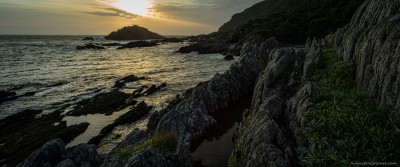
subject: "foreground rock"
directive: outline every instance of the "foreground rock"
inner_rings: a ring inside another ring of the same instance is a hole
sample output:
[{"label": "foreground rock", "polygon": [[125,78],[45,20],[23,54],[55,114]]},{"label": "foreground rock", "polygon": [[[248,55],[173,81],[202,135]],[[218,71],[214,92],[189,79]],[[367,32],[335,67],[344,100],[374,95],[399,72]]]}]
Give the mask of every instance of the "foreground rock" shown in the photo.
[{"label": "foreground rock", "polygon": [[99,113],[101,114],[110,115],[115,111],[117,111],[126,107],[130,105],[130,103],[126,101],[130,96],[131,95],[116,90],[112,90],[114,91],[99,94],[89,99],[83,100],[77,103],[73,110],[67,113],[67,115],[72,116],[79,116],[83,115]]},{"label": "foreground rock", "polygon": [[144,77],[138,77],[134,75],[130,75],[125,77],[124,77],[115,82],[114,86],[112,87],[115,88],[120,88],[124,87],[126,83],[131,82],[133,82],[144,79]]},{"label": "foreground rock", "polygon": [[353,62],[356,66],[356,81],[358,86],[371,97],[377,100],[382,106],[386,106],[389,110],[400,113],[400,80],[400,49],[399,45],[400,25],[400,14],[399,16],[400,1],[396,0],[388,1],[379,1],[367,0],[357,11],[350,23],[333,34],[327,37],[327,41],[335,47],[339,55],[342,55],[345,60]]},{"label": "foreground rock", "polygon": [[113,124],[108,125],[101,130],[100,134],[92,138],[88,143],[98,145],[100,142],[102,138],[103,138],[111,132],[116,126],[128,124],[132,123],[138,120],[147,115],[152,108],[152,106],[147,106],[147,104],[146,103],[142,101],[131,109],[131,110],[126,113],[122,115],[112,123]]},{"label": "foreground rock", "polygon": [[14,100],[18,98],[16,93],[15,92],[5,91],[1,90],[0,93],[0,104],[4,102]]},{"label": "foreground rock", "polygon": [[89,49],[98,50],[105,49],[104,47],[90,43],[82,46],[77,46],[76,49],[79,50],[84,50]]},{"label": "foreground rock", "polygon": [[110,40],[138,40],[157,39],[164,39],[165,37],[158,34],[150,31],[147,29],[146,28],[135,25],[131,26],[128,26],[113,32],[106,36],[105,39]]},{"label": "foreground rock", "polygon": [[49,140],[57,138],[61,138],[64,142],[68,143],[87,129],[89,123],[84,123],[67,127],[66,122],[62,120],[63,116],[60,116],[60,111],[55,112],[47,115],[43,115],[36,119],[37,114],[41,114],[42,111],[34,110],[27,110],[7,117],[0,121],[0,144],[0,158],[1,156],[0,166],[15,166],[26,158],[30,153],[44,144]]},{"label": "foreground rock", "polygon": [[17,166],[20,167],[30,167],[35,166],[39,167],[44,166],[70,167],[89,166],[87,167],[94,166],[99,166],[103,163],[103,158],[98,154],[94,145],[81,144],[70,148],[65,149],[65,143],[60,139],[55,139],[48,142],[40,148],[35,151],[24,161]]},{"label": "foreground rock", "polygon": [[134,42],[130,42],[117,48],[118,49],[136,48],[143,47],[151,47],[159,45],[155,42],[147,41],[136,41]]}]

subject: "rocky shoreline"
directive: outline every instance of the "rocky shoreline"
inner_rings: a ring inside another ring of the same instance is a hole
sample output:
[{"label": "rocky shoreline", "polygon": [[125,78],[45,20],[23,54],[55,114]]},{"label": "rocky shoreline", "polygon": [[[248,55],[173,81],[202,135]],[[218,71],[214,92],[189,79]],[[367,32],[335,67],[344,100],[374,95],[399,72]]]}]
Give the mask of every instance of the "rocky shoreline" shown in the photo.
[{"label": "rocky shoreline", "polygon": [[[366,0],[358,10],[350,23],[336,32],[321,39],[316,38],[307,40],[304,48],[280,47],[279,41],[273,37],[266,39],[257,35],[251,35],[242,40],[236,47],[223,47],[213,44],[206,44],[206,47],[201,46],[201,41],[181,50],[185,52],[202,50],[208,53],[226,53],[230,52],[240,55],[240,61],[232,65],[228,71],[222,74],[216,74],[210,81],[201,83],[171,101],[166,108],[153,114],[150,118],[147,133],[136,129],[130,133],[127,138],[108,154],[100,156],[94,149],[94,145],[83,144],[75,147],[65,149],[64,143],[60,140],[51,140],[33,153],[18,166],[44,165],[53,166],[80,166],[85,165],[92,166],[135,167],[148,166],[177,167],[192,166],[190,151],[195,145],[196,141],[202,140],[211,129],[218,125],[216,117],[220,109],[229,106],[237,100],[252,93],[251,105],[243,114],[243,118],[235,135],[235,145],[228,163],[229,166],[299,166],[306,153],[316,151],[318,144],[303,131],[312,118],[306,116],[315,111],[317,92],[319,85],[312,78],[316,71],[324,65],[322,59],[323,50],[329,46],[335,48],[344,61],[351,62],[355,69],[355,76],[356,86],[393,113],[399,113],[400,97],[400,57],[399,37],[400,31],[400,1],[380,1]],[[176,149],[171,152],[163,152],[158,146],[145,144],[152,140],[151,136],[165,133],[171,133],[176,135],[178,143]],[[145,108],[140,112],[128,113],[120,118],[121,123],[132,121],[148,112],[148,106],[142,102],[137,104],[135,108]],[[126,148],[134,150],[127,161],[117,155]],[[152,90],[157,90],[158,86],[152,86]],[[92,143],[96,144],[99,139],[95,139]],[[148,93],[136,93],[143,96]],[[393,129],[398,129],[398,123]],[[110,130],[106,129],[104,133]],[[133,148],[142,148],[137,150]]]}]

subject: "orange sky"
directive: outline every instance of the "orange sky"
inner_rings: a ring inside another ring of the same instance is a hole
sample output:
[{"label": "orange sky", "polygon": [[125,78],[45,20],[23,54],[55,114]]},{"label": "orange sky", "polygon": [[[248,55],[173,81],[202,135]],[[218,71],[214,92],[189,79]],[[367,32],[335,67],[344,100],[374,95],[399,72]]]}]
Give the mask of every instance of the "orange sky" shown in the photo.
[{"label": "orange sky", "polygon": [[262,0],[0,0],[0,34],[10,35],[14,34],[35,35],[104,35],[124,26],[136,24],[147,28],[163,35],[192,35],[208,33],[216,31],[224,23],[229,20],[232,14],[239,12]]}]

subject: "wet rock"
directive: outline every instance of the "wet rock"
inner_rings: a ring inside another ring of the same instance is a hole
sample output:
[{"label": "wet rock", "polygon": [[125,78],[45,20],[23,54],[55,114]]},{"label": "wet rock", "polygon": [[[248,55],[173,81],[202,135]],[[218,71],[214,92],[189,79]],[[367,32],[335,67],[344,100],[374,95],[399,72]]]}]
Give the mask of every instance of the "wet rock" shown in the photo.
[{"label": "wet rock", "polygon": [[93,43],[91,43],[81,46],[77,46],[76,49],[79,50],[83,50],[90,49],[97,50],[106,49],[104,47],[92,44]]},{"label": "wet rock", "polygon": [[66,159],[64,160],[55,167],[77,167],[74,162],[75,161],[73,161],[70,159]]},{"label": "wet rock", "polygon": [[199,54],[212,54],[217,53],[224,54],[228,52],[229,46],[228,45],[223,43],[205,42],[198,42],[194,44],[190,44],[189,46],[185,46],[181,48],[176,52],[181,53],[199,52],[197,53]]},{"label": "wet rock", "polygon": [[90,41],[96,40],[92,37],[86,37],[81,40],[92,40]]},{"label": "wet rock", "polygon": [[14,92],[13,92],[1,90],[0,93],[0,104],[4,102],[14,100],[18,98],[16,95],[18,95]]},{"label": "wet rock", "polygon": [[97,95],[92,98],[85,100],[82,101],[77,104],[72,111],[68,112],[67,115],[72,116],[79,116],[83,115],[99,113],[102,114],[110,115],[115,111],[117,111],[128,106],[130,104],[125,101],[130,97],[130,95],[116,90],[114,90],[106,93],[102,93]]},{"label": "wet rock", "polygon": [[122,44],[118,43],[104,43],[106,44],[102,44],[102,46],[122,46]]},{"label": "wet rock", "polygon": [[49,140],[57,138],[61,138],[66,143],[68,143],[87,129],[89,123],[84,123],[67,127],[66,122],[62,121],[61,111],[57,111],[46,115],[42,115],[37,118],[35,117],[43,111],[36,110],[26,110],[7,117],[0,121],[0,144],[0,157],[4,157],[4,160],[0,162],[0,166],[6,165],[7,166],[15,166],[26,158],[30,153],[39,148]]},{"label": "wet rock", "polygon": [[121,80],[116,81],[113,87],[114,88],[120,88],[124,87],[126,83],[131,82],[133,82],[144,79],[144,77],[138,77],[134,75],[130,75],[128,76],[127,76],[123,78],[119,79]]},{"label": "wet rock", "polygon": [[112,124],[108,125],[101,130],[100,134],[92,138],[88,143],[91,144],[95,144],[95,145],[99,144],[102,138],[103,138],[111,132],[116,126],[128,124],[132,123],[140,119],[149,113],[149,112],[152,108],[152,106],[147,106],[147,104],[146,103],[142,101],[131,109],[131,110],[117,118]]},{"label": "wet rock", "polygon": [[33,92],[27,92],[23,95],[26,96],[33,96],[37,93]]},{"label": "wet rock", "polygon": [[41,167],[47,166],[52,167],[50,166],[55,166],[61,161],[61,157],[65,149],[65,145],[63,141],[60,139],[54,139],[56,140],[51,140],[35,151],[24,161],[22,163],[17,166],[20,167],[30,167],[34,166]]},{"label": "wet rock", "polygon": [[133,42],[130,42],[126,44],[121,46],[122,47],[116,48],[119,49],[133,48],[144,47],[150,47],[157,46],[158,44],[154,42],[144,41],[137,41]]},{"label": "wet rock", "polygon": [[327,43],[334,46],[339,55],[343,56],[344,60],[350,61],[354,63],[356,68],[356,83],[360,89],[391,111],[400,113],[400,56],[399,38],[400,34],[400,16],[399,11],[400,5],[400,1],[395,0],[389,1],[381,1],[367,0],[359,8],[354,15],[350,23],[332,34],[326,37]]},{"label": "wet rock", "polygon": [[231,60],[235,60],[235,59],[232,54],[227,54],[224,58],[224,60],[228,60],[227,61]]},{"label": "wet rock", "polygon": [[167,38],[160,40],[157,42],[170,43],[178,43],[183,42],[185,41],[181,38]]}]

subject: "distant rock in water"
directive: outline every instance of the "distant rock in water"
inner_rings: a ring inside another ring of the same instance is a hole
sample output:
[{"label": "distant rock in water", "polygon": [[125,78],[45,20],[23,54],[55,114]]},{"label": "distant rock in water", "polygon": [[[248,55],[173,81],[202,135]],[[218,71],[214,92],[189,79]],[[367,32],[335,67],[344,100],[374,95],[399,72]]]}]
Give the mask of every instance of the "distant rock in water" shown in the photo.
[{"label": "distant rock in water", "polygon": [[105,39],[110,40],[137,40],[156,39],[164,39],[165,37],[158,34],[150,31],[147,29],[146,28],[135,25],[126,27],[123,28],[118,30],[111,33],[107,36],[106,35]]},{"label": "distant rock in water", "polygon": [[184,39],[180,38],[166,38],[158,41],[160,42],[164,42],[175,43],[184,42]]},{"label": "distant rock in water", "polygon": [[93,40],[91,41],[96,40],[92,37],[86,37],[82,39],[85,40]]},{"label": "distant rock in water", "polygon": [[79,50],[92,49],[97,50],[102,49],[106,49],[104,47],[92,44],[93,43],[91,43],[81,46],[77,46],[76,49]]},{"label": "distant rock in water", "polygon": [[126,44],[121,46],[122,47],[116,48],[119,49],[133,48],[142,47],[150,47],[157,46],[158,44],[154,42],[144,41],[137,41],[133,42],[130,42]]},{"label": "distant rock in water", "polygon": [[234,60],[235,59],[233,55],[232,54],[228,54],[224,57],[224,60],[230,61],[228,60]]},{"label": "distant rock in water", "polygon": [[102,44],[102,46],[122,46],[122,44],[118,43],[104,43],[106,44]]}]

